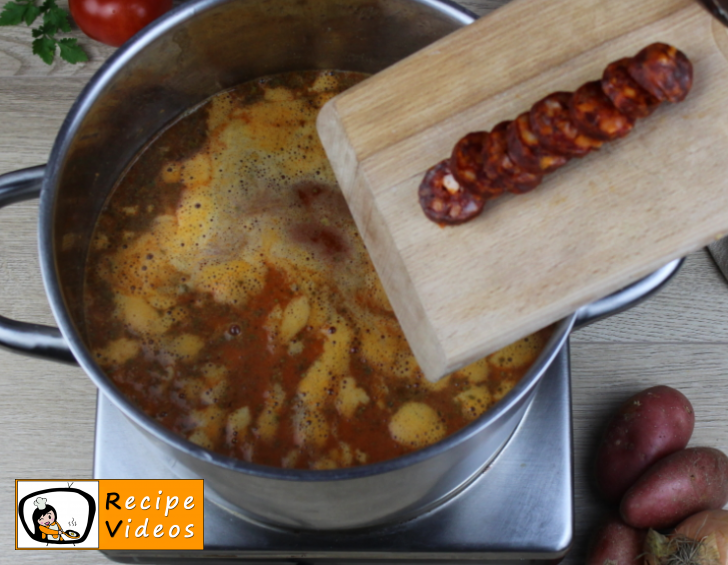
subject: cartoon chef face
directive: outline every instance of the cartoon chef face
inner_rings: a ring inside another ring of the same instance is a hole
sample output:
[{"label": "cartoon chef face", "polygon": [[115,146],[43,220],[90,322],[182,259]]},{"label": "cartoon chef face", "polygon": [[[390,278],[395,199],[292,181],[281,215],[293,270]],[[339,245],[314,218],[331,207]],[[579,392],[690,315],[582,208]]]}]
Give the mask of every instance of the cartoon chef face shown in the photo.
[{"label": "cartoon chef face", "polygon": [[54,511],[50,510],[45,514],[43,515],[37,520],[39,524],[45,526],[49,526],[55,522],[55,516]]}]

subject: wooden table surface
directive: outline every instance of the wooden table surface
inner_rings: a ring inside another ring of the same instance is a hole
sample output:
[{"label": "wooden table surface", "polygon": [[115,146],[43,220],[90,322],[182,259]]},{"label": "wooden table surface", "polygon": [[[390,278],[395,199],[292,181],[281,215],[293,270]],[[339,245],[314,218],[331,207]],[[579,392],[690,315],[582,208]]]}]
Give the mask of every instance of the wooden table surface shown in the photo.
[{"label": "wooden table surface", "polygon": [[[666,383],[683,391],[695,407],[696,425],[691,445],[713,446],[728,452],[728,286],[705,249],[688,256],[683,268],[663,291],[633,309],[575,332],[571,340],[575,469],[575,537],[573,547],[563,563],[582,564],[588,532],[607,509],[599,502],[591,482],[591,462],[600,431],[611,413],[627,396],[650,386]],[[0,463],[0,531],[13,532],[14,480],[18,478],[91,478],[96,389],[80,368],[29,358],[0,349],[0,430],[4,438]],[[45,162],[63,119],[82,87],[113,49],[88,40],[75,30],[92,58],[89,63],[72,66],[58,61],[49,67],[31,53],[31,34],[26,27],[0,28],[0,174]],[[36,236],[37,202],[31,200],[0,211],[0,314],[20,320],[54,324],[40,278]],[[6,534],[0,544],[0,563],[104,563],[107,559],[97,552],[15,552],[13,536]],[[462,3],[480,15],[499,5],[500,1],[474,0]]]}]

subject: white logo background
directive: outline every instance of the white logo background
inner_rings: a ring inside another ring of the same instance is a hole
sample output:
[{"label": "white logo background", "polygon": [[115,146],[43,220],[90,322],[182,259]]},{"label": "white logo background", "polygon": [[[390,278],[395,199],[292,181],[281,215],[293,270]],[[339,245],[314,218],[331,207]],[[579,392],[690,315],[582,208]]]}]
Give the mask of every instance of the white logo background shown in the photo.
[{"label": "white logo background", "polygon": [[[87,501],[80,494],[67,490],[53,491],[33,496],[26,501],[22,510],[25,521],[32,533],[34,526],[32,515],[36,507],[33,503],[38,496],[47,499],[47,504],[53,506],[57,512],[56,520],[63,530],[72,530],[83,536],[88,523],[93,519],[93,524],[87,538],[81,543],[71,543],[57,544],[38,541],[29,536],[23,526],[20,515],[17,515],[17,547],[31,549],[55,549],[64,550],[82,548],[98,548],[99,541],[98,526],[98,505],[99,487],[97,481],[33,481],[17,480],[17,502],[20,503],[24,498],[32,493],[49,489],[66,489],[71,488],[80,490],[92,496],[96,503],[96,507],[93,516],[89,516],[89,509]],[[64,540],[70,539],[64,536]]]}]

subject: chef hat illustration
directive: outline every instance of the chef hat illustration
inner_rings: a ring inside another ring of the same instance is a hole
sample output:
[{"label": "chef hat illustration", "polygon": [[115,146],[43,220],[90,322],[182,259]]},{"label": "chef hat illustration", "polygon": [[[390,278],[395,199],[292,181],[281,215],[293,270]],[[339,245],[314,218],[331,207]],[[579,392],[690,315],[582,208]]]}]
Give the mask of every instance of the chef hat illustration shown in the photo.
[{"label": "chef hat illustration", "polygon": [[44,510],[46,506],[47,499],[45,498],[39,497],[34,501],[34,505],[40,510]]}]

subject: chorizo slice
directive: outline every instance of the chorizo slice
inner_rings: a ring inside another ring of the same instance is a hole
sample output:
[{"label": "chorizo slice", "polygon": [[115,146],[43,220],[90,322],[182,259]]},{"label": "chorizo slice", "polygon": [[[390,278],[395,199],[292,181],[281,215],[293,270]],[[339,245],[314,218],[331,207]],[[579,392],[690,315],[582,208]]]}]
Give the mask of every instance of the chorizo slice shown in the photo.
[{"label": "chorizo slice", "polygon": [[569,157],[581,157],[600,147],[602,142],[590,137],[578,129],[574,123],[570,114],[570,106],[573,94],[569,92],[555,92],[545,97],[534,104],[529,112],[529,116],[531,128],[539,142],[540,146],[548,152]]},{"label": "chorizo slice", "polygon": [[631,130],[635,121],[618,110],[607,95],[603,92],[600,81],[593,81],[585,84],[575,91],[571,100],[570,113],[572,119],[577,128],[591,138],[603,141],[611,141],[626,136]]},{"label": "chorizo slice", "polygon": [[629,117],[635,119],[647,117],[659,106],[660,100],[639,85],[628,72],[628,68],[631,58],[623,58],[609,64],[604,71],[601,82],[603,92],[607,95],[618,110]]},{"label": "chorizo slice", "polygon": [[470,133],[459,140],[454,146],[450,160],[451,171],[457,182],[468,190],[483,194],[491,194],[496,190],[496,197],[499,193],[492,184],[484,169],[484,146],[489,132],[479,131]]},{"label": "chorizo slice", "polygon": [[628,72],[637,83],[661,101],[679,102],[685,99],[692,86],[693,74],[692,65],[686,55],[673,46],[662,43],[653,43],[643,49],[633,57],[628,66]]},{"label": "chorizo slice", "polygon": [[456,181],[450,169],[450,160],[446,159],[429,169],[425,175],[418,189],[419,203],[426,216],[431,220],[441,225],[446,224],[452,225],[464,223],[477,216],[482,210],[486,199],[480,195],[467,190]]},{"label": "chorizo slice", "polygon": [[553,171],[569,162],[569,157],[551,153],[541,148],[538,139],[531,129],[529,116],[529,112],[523,112],[507,126],[507,135],[508,155],[514,163],[527,172],[542,174]]},{"label": "chorizo slice", "polygon": [[496,125],[490,133],[485,142],[484,149],[485,162],[484,169],[494,186],[499,188],[501,192],[507,190],[512,193],[521,194],[531,191],[541,183],[544,174],[529,172],[515,164],[508,154],[507,131],[510,121],[503,121]]}]

